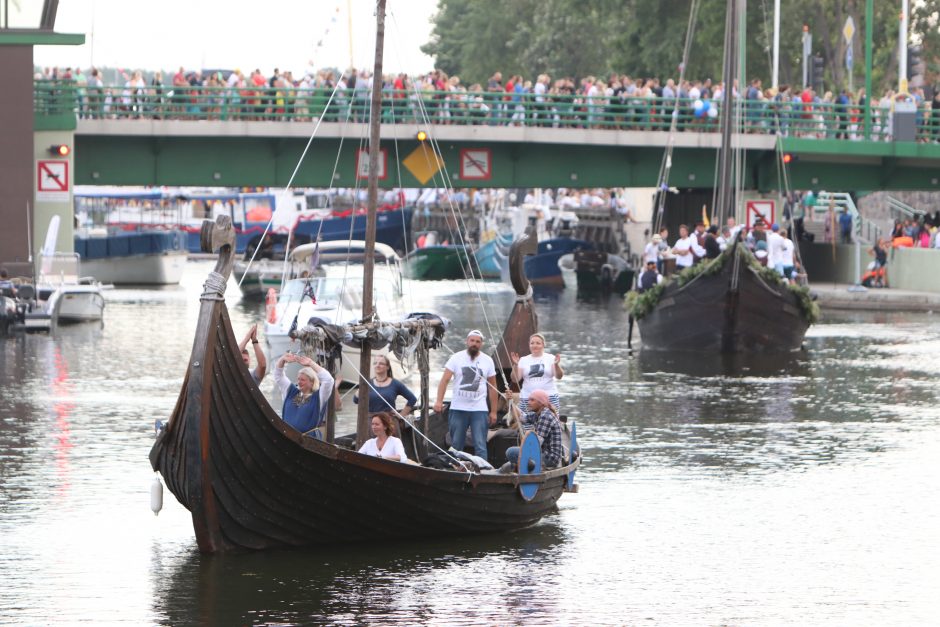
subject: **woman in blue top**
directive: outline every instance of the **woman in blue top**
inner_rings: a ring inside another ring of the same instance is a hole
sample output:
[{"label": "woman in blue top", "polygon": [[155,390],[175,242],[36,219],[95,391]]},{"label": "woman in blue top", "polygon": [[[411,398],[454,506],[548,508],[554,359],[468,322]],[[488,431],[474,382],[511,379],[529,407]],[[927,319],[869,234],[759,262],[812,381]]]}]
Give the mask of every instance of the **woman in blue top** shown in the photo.
[{"label": "woman in blue top", "polygon": [[[283,420],[300,432],[322,440],[324,435],[323,430],[326,424],[326,405],[333,389],[334,381],[330,373],[308,357],[287,353],[277,361],[274,371],[274,379],[284,400],[282,415]],[[287,362],[293,362],[301,365],[296,384],[292,384],[284,372],[284,367]]]},{"label": "woman in blue top", "polygon": [[[387,355],[379,356],[374,367],[375,375],[371,380],[369,396],[369,413],[390,412],[396,408],[396,401],[399,396],[405,398],[406,404],[400,413],[403,417],[409,415],[417,401],[415,396],[406,385],[394,378],[391,365]],[[354,396],[354,402],[358,403],[358,396]]]}]

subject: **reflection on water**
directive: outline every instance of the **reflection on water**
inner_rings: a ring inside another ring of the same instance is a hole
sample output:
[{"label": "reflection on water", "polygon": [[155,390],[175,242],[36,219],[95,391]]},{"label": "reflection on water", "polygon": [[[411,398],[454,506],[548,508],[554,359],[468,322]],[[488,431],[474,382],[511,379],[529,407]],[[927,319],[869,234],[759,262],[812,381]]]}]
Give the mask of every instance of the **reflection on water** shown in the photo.
[{"label": "reflection on water", "polygon": [[[331,548],[226,556],[208,560],[191,551],[174,563],[156,590],[154,614],[170,625],[191,621],[195,612],[204,624],[229,624],[289,622],[311,622],[337,624],[410,624],[418,617],[450,617],[447,624],[519,624],[528,615],[558,615],[558,597],[540,594],[540,588],[560,567],[558,547],[565,543],[565,533],[558,525],[548,521],[539,527],[505,536],[470,537],[447,541],[395,542],[385,537],[355,550]],[[498,607],[482,606],[471,610],[453,605],[454,598],[486,598],[499,594]]]},{"label": "reflection on water", "polygon": [[[695,357],[626,350],[626,311],[618,298],[578,301],[574,289],[537,293],[539,318],[551,352],[561,353],[566,375],[560,384],[565,412],[578,420],[585,464],[579,475],[581,493],[562,498],[559,511],[525,532],[407,543],[374,537],[366,545],[205,558],[197,554],[189,515],[168,492],[159,518],[148,512],[153,419],[166,419],[176,400],[193,340],[200,288],[211,263],[190,263],[181,288],[108,291],[104,324],[67,327],[54,336],[19,336],[0,345],[0,570],[32,575],[6,579],[0,590],[0,611],[5,623],[254,624],[415,624],[912,625],[936,621],[934,594],[939,585],[940,453],[940,317],[920,314],[827,314],[825,323],[811,328],[803,353],[757,360]],[[491,282],[474,291],[463,282],[409,283],[405,288],[410,309],[439,311],[455,324],[445,344],[458,351],[467,328],[481,328],[490,347],[514,298],[511,289]],[[262,317],[263,304],[242,303],[232,282],[227,299],[237,334]],[[432,384],[449,353],[446,349],[434,355]],[[353,425],[354,406],[348,402],[339,429]]]}]

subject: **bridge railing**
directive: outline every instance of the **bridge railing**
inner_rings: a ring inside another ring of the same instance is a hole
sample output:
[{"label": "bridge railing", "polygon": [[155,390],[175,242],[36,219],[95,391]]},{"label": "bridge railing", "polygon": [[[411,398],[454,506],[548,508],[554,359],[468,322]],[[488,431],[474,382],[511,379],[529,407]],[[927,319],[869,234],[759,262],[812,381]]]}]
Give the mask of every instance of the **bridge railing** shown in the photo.
[{"label": "bridge railing", "polygon": [[[530,127],[647,131],[668,131],[674,113],[679,132],[717,132],[721,102],[698,99],[680,99],[675,110],[676,99],[606,95],[554,94],[538,95],[479,91],[383,91],[382,120],[385,124],[525,126]],[[367,122],[370,104],[368,91],[340,90],[328,104],[332,88],[202,87],[147,86],[142,88],[77,86],[73,81],[35,81],[34,98],[36,115],[59,115],[68,112],[81,118],[249,121],[281,121],[308,122],[321,118],[333,122]],[[892,138],[893,113],[890,108],[871,107],[871,129],[865,129],[866,106],[767,100],[739,100],[741,132],[809,138],[886,141]],[[922,105],[916,113],[916,141],[940,141],[940,113],[931,111],[929,105]]]}]

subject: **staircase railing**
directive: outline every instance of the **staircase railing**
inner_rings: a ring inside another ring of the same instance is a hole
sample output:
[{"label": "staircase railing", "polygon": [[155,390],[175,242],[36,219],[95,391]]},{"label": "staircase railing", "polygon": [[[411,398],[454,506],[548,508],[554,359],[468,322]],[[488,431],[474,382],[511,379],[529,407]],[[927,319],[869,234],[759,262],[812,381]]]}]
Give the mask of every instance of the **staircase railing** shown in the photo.
[{"label": "staircase railing", "polygon": [[914,220],[918,220],[922,218],[926,215],[925,211],[917,209],[892,196],[887,196],[887,206],[891,213],[892,220],[909,218]]},{"label": "staircase railing", "polygon": [[849,290],[861,291],[866,289],[861,285],[861,241],[865,231],[865,239],[867,243],[877,242],[881,236],[882,228],[870,220],[863,218],[860,214],[850,194],[845,192],[832,192],[820,191],[816,197],[815,212],[822,212],[827,211],[831,208],[838,210],[843,209],[849,213],[852,217],[854,229],[855,259],[855,283]]},{"label": "staircase railing", "polygon": [[857,239],[862,239],[866,243],[874,243],[883,236],[884,230],[876,222],[862,216],[858,210],[850,194],[843,192],[828,192],[822,191],[817,195],[814,212],[818,214],[826,212],[832,206],[838,211],[845,208],[853,219],[853,230]]}]

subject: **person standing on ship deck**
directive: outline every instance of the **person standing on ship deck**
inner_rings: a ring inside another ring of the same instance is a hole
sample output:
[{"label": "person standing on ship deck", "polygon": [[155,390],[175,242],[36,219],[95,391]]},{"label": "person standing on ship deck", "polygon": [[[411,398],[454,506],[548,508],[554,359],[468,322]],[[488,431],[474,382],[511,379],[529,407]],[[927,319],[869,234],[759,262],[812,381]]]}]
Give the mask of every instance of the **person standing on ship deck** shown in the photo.
[{"label": "person standing on ship deck", "polygon": [[[326,414],[325,410],[327,402],[333,390],[334,380],[330,373],[308,357],[287,353],[276,362],[274,373],[275,382],[283,398],[282,417],[285,422],[303,434],[311,433],[312,437],[323,440]],[[287,362],[297,363],[302,366],[297,376],[297,384],[292,384],[284,372],[284,367]]]},{"label": "person standing on ship deck", "polygon": [[636,286],[636,292],[642,293],[662,283],[663,278],[657,269],[656,262],[648,260],[644,271],[637,275]]},{"label": "person standing on ship deck", "polygon": [[[450,407],[448,413],[449,433],[452,445],[458,451],[463,450],[466,440],[466,433],[469,426],[472,432],[475,454],[479,457],[487,459],[487,438],[488,424],[491,426],[496,424],[497,394],[494,362],[490,357],[481,352],[484,339],[482,333],[477,330],[471,330],[466,339],[467,350],[454,353],[446,363],[433,408],[436,413],[443,412],[443,398],[449,382],[453,378],[454,382]],[[489,396],[489,410],[487,406],[487,396]]]},{"label": "person standing on ship deck", "polygon": [[677,269],[683,269],[693,266],[696,257],[705,257],[705,250],[699,245],[695,235],[690,235],[687,225],[682,224],[679,228],[679,238],[673,247],[672,252],[676,257],[676,263]]},{"label": "person standing on ship deck", "polygon": [[[410,414],[417,401],[416,397],[404,383],[394,378],[391,364],[387,354],[378,357],[374,367],[375,375],[371,380],[369,395],[369,413],[394,412],[398,396],[404,397],[406,404],[400,413],[404,417]],[[357,394],[352,400],[358,404],[359,400]]]},{"label": "person standing on ship deck", "polygon": [[555,379],[562,379],[564,372],[560,364],[561,353],[553,355],[544,352],[545,344],[545,337],[538,332],[530,336],[529,342],[530,354],[520,358],[519,354],[514,352],[510,353],[513,366],[512,378],[520,385],[520,409],[526,412],[529,398],[534,391],[539,389],[545,391],[549,398],[551,404],[557,411],[560,407],[560,398],[555,383]]}]

